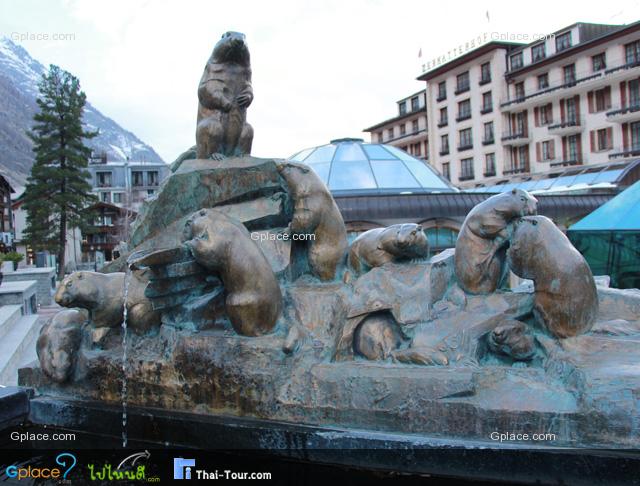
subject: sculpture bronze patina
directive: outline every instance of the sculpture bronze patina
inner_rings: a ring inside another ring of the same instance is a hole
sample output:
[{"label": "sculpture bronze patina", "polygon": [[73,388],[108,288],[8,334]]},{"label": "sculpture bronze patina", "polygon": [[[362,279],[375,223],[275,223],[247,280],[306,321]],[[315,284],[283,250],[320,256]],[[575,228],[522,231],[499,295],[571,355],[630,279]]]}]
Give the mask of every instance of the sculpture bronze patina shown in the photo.
[{"label": "sculpture bronze patina", "polygon": [[[468,213],[455,247],[427,258],[427,239],[419,225],[402,224],[363,233],[348,247],[344,221],[328,189],[310,167],[284,160],[250,157],[250,131],[244,117],[251,98],[249,57],[243,35],[229,33],[217,44],[199,89],[198,158],[188,154],[138,214],[120,260],[109,265],[120,273],[75,272],[61,283],[55,299],[65,308],[42,330],[38,344],[39,363],[19,370],[20,384],[36,387],[40,394],[67,400],[80,399],[119,405],[125,378],[128,405],[217,417],[234,415],[290,423],[486,441],[494,430],[556,434],[547,444],[566,447],[640,447],[640,345],[640,290],[614,290],[592,276],[585,262],[551,221],[536,214],[536,199],[521,189],[490,197]],[[509,269],[529,281],[511,290],[502,284]],[[267,440],[255,447],[281,447]]]},{"label": "sculpture bronze patina", "polygon": [[246,44],[244,34],[236,32],[226,32],[216,45],[205,67],[198,89],[198,97],[199,101],[196,136],[197,158],[204,159],[214,156],[238,156],[250,154],[253,137],[253,129],[246,121],[246,112],[253,99],[251,80],[250,54]]}]

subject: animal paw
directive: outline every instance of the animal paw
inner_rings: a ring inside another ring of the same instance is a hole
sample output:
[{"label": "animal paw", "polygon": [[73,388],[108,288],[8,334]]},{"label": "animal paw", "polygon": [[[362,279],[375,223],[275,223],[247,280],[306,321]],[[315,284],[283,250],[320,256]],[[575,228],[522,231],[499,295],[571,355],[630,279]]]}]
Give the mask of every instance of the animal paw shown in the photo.
[{"label": "animal paw", "polygon": [[419,347],[392,351],[391,356],[394,362],[398,362],[408,364],[414,364],[428,366],[445,366],[449,364],[449,360],[446,354],[438,349],[433,347],[428,347]]}]

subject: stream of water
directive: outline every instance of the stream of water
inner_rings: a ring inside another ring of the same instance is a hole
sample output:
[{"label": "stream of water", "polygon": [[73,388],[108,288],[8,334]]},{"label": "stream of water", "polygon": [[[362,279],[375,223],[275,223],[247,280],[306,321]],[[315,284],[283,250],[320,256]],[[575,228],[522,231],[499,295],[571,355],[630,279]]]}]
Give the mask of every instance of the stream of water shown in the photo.
[{"label": "stream of water", "polygon": [[122,407],[122,448],[126,447],[128,442],[127,433],[127,336],[128,332],[127,325],[127,305],[129,285],[131,277],[131,269],[127,266],[124,283],[124,302],[123,309],[122,332],[122,346],[123,350],[122,365],[122,370],[123,374],[121,395]]}]

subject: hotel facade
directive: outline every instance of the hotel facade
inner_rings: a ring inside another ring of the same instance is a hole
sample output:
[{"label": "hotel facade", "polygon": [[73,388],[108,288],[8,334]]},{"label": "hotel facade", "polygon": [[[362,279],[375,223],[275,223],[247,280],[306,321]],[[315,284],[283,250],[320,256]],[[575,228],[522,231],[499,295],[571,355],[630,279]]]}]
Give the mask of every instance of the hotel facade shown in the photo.
[{"label": "hotel facade", "polygon": [[[422,119],[426,127],[423,149],[428,148],[424,158],[444,176],[461,188],[474,188],[547,177],[556,177],[569,169],[599,170],[615,163],[621,166],[640,154],[640,21],[629,25],[573,24],[531,44],[522,44],[492,41],[421,75],[418,79],[426,82],[424,97],[426,108]],[[369,128],[373,142],[390,143],[411,153],[406,133],[401,135],[399,125],[405,122],[406,113]]]},{"label": "hotel facade", "polygon": [[370,132],[372,143],[385,143],[401,149],[419,159],[428,160],[429,156],[429,143],[426,104],[426,90],[422,90],[407,97],[397,101],[397,115],[380,123],[365,129],[364,132]]}]

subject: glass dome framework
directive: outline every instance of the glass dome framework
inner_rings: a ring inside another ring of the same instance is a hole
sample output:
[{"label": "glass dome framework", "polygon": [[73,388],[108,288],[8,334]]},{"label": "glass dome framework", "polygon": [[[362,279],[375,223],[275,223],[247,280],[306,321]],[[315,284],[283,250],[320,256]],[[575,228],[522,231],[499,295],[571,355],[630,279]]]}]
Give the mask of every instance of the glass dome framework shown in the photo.
[{"label": "glass dome framework", "polygon": [[438,174],[426,163],[393,146],[381,144],[366,143],[361,139],[346,138],[333,140],[327,145],[306,149],[289,158],[289,160],[309,165],[318,175],[333,194],[344,194],[348,193],[359,194],[391,193],[400,194],[450,192],[459,192],[456,188]]}]

